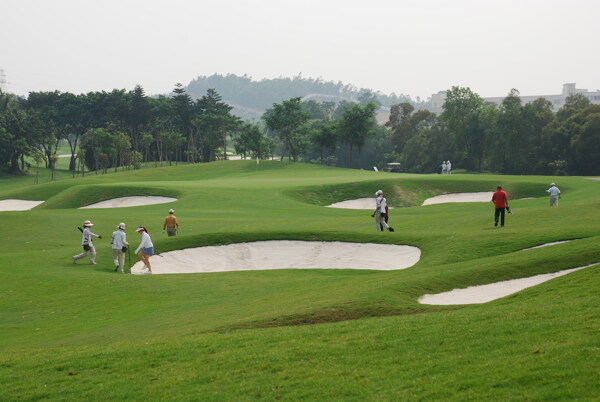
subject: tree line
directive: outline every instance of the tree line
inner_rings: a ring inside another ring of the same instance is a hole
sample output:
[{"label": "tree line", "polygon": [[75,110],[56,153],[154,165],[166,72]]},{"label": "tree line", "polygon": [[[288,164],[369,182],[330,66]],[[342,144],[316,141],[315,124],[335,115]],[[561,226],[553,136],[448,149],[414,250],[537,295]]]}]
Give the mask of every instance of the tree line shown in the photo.
[{"label": "tree line", "polygon": [[423,109],[417,110],[410,101],[392,104],[388,121],[378,125],[376,118],[379,105],[374,94],[364,93],[354,102],[318,102],[295,97],[271,105],[258,122],[245,122],[231,113],[232,109],[215,89],[208,88],[205,94],[195,100],[178,83],[170,96],[147,97],[140,85],[131,91],[117,90],[76,95],[58,92],[31,92],[27,98],[0,93],[0,165],[13,173],[26,172],[30,158],[53,168],[56,162],[56,151],[61,141],[67,141],[71,150],[69,169],[74,172],[87,170],[104,171],[113,168],[139,168],[143,162],[189,163],[206,162],[227,158],[227,150],[233,148],[242,157],[263,159],[277,156],[281,159],[363,169],[382,168],[389,162],[400,162],[404,171],[419,173],[435,172],[441,160],[451,159],[455,168],[511,174],[566,174],[591,175],[600,173],[600,105],[592,105],[582,94],[568,97],[564,106],[554,115],[550,101],[542,98],[522,106],[518,91],[512,90],[499,105],[485,102],[468,88],[454,87],[447,92],[447,98],[440,116]]}]

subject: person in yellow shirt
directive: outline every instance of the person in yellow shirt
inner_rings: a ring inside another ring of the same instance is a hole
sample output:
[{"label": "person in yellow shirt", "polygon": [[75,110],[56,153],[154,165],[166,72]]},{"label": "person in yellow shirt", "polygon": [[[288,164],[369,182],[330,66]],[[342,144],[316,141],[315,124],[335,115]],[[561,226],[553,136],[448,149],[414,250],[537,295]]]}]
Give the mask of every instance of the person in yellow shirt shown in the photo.
[{"label": "person in yellow shirt", "polygon": [[165,219],[163,227],[163,232],[164,232],[166,228],[169,238],[170,236],[174,236],[177,234],[178,226],[178,222],[173,209],[169,209],[169,214]]}]

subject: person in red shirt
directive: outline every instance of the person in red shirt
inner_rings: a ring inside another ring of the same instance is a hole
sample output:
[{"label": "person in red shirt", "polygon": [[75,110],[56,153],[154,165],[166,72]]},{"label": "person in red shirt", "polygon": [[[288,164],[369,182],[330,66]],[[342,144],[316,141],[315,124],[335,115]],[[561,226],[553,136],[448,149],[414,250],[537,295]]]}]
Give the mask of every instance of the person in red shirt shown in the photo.
[{"label": "person in red shirt", "polygon": [[508,207],[508,198],[506,192],[502,190],[502,186],[497,186],[497,191],[493,193],[491,201],[495,204],[495,211],[494,216],[495,226],[498,226],[498,222],[500,217],[501,228],[505,223],[505,212]]}]

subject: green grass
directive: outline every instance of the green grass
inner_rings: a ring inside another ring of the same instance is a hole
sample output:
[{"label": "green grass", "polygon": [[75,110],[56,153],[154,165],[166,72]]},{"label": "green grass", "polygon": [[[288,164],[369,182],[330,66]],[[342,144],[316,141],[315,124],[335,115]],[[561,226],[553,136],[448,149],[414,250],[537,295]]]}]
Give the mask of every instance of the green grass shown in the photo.
[{"label": "green grass", "polygon": [[[369,400],[595,400],[599,399],[599,264],[489,303],[467,306],[430,306],[417,303],[420,295],[550,272],[600,262],[600,183],[579,177],[391,174],[275,162],[225,161],[206,164],[148,169],[33,184],[31,178],[0,178],[0,199],[11,198],[46,200],[41,206],[26,212],[0,212],[0,276],[0,400],[110,400],[252,400],[256,399]],[[419,264],[402,271],[312,270],[251,271],[180,275],[134,276],[113,274],[108,237],[120,221],[128,223],[128,239],[137,245],[136,224],[148,227],[158,252],[201,246],[274,239],[368,242],[415,245],[423,251]],[[514,213],[507,216],[507,227],[494,229],[492,203],[443,204],[420,207],[423,199],[444,193],[494,190],[499,183],[508,191]],[[323,208],[333,202],[372,196],[381,187],[393,207],[390,219],[396,233],[376,233],[369,211]],[[99,266],[74,265],[69,257],[79,251],[80,235],[76,228],[87,218],[95,222],[94,231],[105,236],[96,242]],[[161,195],[179,198],[175,203],[126,208],[78,210],[91,202],[130,195]],[[181,224],[179,237],[169,238],[159,235],[168,208],[174,208]],[[545,190],[554,180],[564,193],[559,208],[548,208]],[[576,241],[523,252],[526,247],[569,238]]]}]

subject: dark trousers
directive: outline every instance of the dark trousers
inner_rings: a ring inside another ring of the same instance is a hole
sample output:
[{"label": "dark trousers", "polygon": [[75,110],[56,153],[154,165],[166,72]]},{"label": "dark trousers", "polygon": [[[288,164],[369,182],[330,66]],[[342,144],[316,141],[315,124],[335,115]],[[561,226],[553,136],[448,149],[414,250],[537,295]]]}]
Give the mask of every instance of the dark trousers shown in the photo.
[{"label": "dark trousers", "polygon": [[504,226],[505,222],[505,212],[506,208],[504,207],[500,207],[502,208],[495,208],[494,218],[495,222],[496,227],[497,226],[499,217],[500,217],[500,222],[501,226]]}]

